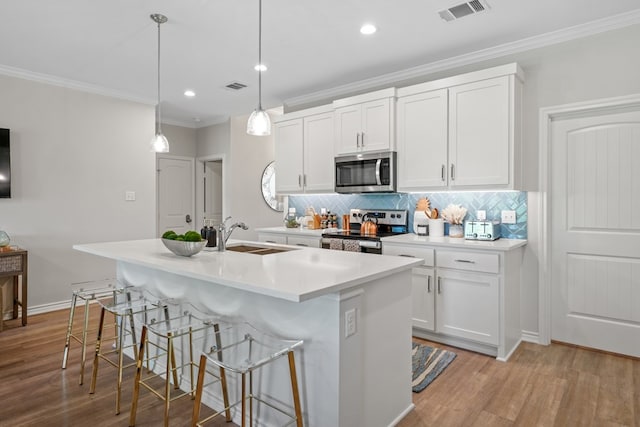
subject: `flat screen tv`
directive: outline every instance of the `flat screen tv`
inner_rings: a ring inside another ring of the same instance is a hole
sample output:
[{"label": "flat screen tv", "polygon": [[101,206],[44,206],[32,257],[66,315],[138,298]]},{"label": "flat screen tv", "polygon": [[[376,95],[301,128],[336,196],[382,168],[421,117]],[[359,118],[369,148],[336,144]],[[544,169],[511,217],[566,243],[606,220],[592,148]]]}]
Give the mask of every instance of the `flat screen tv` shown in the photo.
[{"label": "flat screen tv", "polygon": [[10,133],[9,129],[4,129],[0,128],[0,198],[11,198],[11,185],[10,150]]}]

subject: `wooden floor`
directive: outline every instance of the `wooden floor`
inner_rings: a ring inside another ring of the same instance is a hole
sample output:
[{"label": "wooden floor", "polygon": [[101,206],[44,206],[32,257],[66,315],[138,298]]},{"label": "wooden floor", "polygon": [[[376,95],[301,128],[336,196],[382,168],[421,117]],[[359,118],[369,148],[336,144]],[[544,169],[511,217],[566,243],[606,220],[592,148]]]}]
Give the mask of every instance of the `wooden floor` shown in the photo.
[{"label": "wooden floor", "polygon": [[[557,344],[546,346],[523,343],[507,364],[476,353],[434,344],[455,351],[458,357],[426,390],[413,396],[416,408],[400,423],[399,427],[448,426],[640,426],[640,361]],[[68,311],[59,311],[30,317],[28,327],[19,327],[19,320],[7,321],[5,331],[0,334],[0,426],[128,426],[132,372],[125,376],[122,410],[120,415],[114,415],[115,399],[115,370],[101,365],[96,395],[88,395],[91,361],[87,366],[85,385],[77,385],[79,373],[79,346],[73,344],[67,370],[60,369]],[[137,426],[157,426],[162,424],[162,403],[148,393],[142,392],[138,413]],[[189,426],[192,405],[190,400],[184,399],[171,404],[171,426]],[[230,426],[221,420],[212,426]]]}]

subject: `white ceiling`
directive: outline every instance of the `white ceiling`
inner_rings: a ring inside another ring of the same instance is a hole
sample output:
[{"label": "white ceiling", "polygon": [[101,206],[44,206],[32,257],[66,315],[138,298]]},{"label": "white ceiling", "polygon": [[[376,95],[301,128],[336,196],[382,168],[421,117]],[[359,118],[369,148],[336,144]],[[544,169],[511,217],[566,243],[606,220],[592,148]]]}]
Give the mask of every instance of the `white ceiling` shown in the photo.
[{"label": "white ceiling", "polygon": [[[157,26],[148,16],[152,13],[162,13],[170,19],[162,28],[162,107],[164,122],[198,127],[222,121],[225,117],[251,113],[257,103],[257,73],[253,68],[257,61],[258,0],[0,0],[0,73],[22,76],[152,103],[156,97]],[[490,10],[447,23],[439,17],[438,11],[462,2],[455,0],[263,0],[263,61],[269,68],[263,75],[263,107],[268,108],[280,106],[287,100],[415,67],[423,67],[440,61],[561,30],[582,34],[640,22],[640,2],[635,0],[488,0]],[[360,35],[359,28],[366,21],[378,26],[378,32],[371,36]],[[226,89],[224,85],[235,81],[247,84],[247,88],[237,92]],[[184,89],[193,89],[197,95],[189,100],[183,95]]]}]

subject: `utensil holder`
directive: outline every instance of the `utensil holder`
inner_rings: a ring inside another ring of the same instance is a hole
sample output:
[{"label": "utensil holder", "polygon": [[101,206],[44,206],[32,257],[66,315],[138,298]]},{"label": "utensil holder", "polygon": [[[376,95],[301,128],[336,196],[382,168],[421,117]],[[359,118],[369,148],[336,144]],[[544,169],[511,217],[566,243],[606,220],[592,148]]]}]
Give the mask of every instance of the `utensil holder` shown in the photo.
[{"label": "utensil holder", "polygon": [[428,223],[429,227],[429,236],[432,237],[443,237],[444,235],[444,220],[440,218],[436,218],[438,219],[429,219]]}]

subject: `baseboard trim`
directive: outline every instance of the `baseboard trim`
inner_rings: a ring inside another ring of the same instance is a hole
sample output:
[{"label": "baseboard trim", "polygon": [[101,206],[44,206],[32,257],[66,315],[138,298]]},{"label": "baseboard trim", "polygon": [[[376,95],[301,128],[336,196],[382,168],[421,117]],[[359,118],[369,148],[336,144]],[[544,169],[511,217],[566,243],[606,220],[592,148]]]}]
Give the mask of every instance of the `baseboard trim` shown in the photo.
[{"label": "baseboard trim", "polygon": [[389,427],[391,427],[395,426],[401,422],[415,407],[415,406],[412,402],[407,408],[398,415],[389,425]]},{"label": "baseboard trim", "polygon": [[526,331],[522,330],[522,336],[521,341],[526,342],[537,344],[541,346],[539,334],[538,332]]}]

